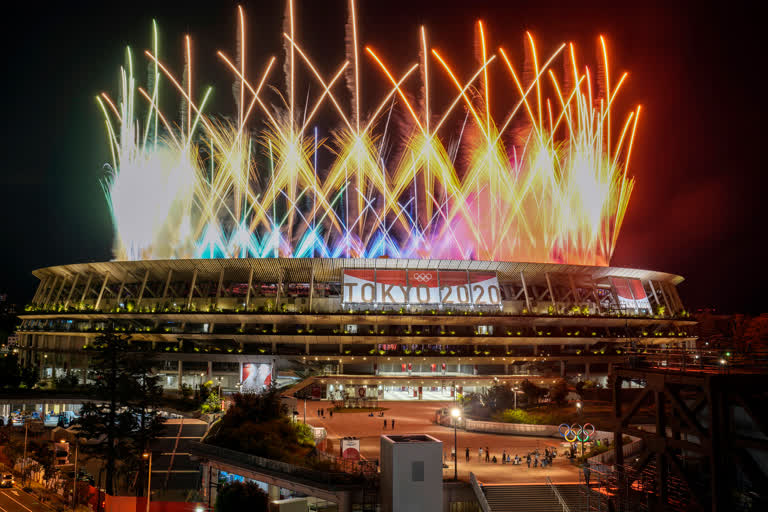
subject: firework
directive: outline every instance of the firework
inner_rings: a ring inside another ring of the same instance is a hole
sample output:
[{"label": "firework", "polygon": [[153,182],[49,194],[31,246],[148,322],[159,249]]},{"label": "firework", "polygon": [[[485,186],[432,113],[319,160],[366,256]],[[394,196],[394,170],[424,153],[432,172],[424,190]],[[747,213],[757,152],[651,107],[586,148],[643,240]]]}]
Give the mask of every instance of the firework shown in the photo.
[{"label": "firework", "polygon": [[[180,79],[160,58],[155,24],[152,48],[143,53],[149,63],[148,87],[138,87],[130,49],[117,103],[104,93],[99,97],[113,158],[104,185],[115,225],[115,258],[119,259],[246,257],[381,257],[503,260],[608,265],[634,185],[627,168],[641,108],[629,113],[616,134],[611,132],[612,104],[626,77],[625,73],[612,85],[606,42],[601,36],[600,77],[579,66],[573,45],[562,45],[541,61],[531,33],[524,40],[532,66],[520,75],[502,46],[493,52],[483,23],[476,23],[477,68],[465,79],[460,78],[445,55],[429,46],[426,28],[421,27],[413,61],[398,76],[374,49],[360,45],[354,0],[350,0],[346,36],[346,54],[331,77],[322,77],[296,33],[293,2],[288,0],[284,24],[284,95],[273,91],[275,56],[263,64],[260,76],[246,76],[246,16],[239,7],[235,59],[218,51],[224,70],[232,75],[236,122],[205,111],[211,90],[194,87],[191,40],[184,37],[185,62]],[[377,104],[361,104],[360,59],[371,59],[389,90]],[[320,87],[320,93],[299,106],[295,93],[296,67],[301,66]],[[161,82],[174,89],[182,100],[178,123],[163,113],[159,104]],[[330,104],[340,120],[336,126],[320,128],[326,135],[319,139],[315,118],[320,106]],[[439,112],[430,84],[436,80],[447,80],[456,91]],[[498,73],[515,93],[511,98],[490,94],[490,73]],[[503,100],[508,115],[498,121],[491,116]],[[552,67],[565,60],[566,76],[560,81]],[[399,123],[391,123],[393,110],[402,113]],[[337,92],[346,81],[346,94]],[[319,168],[318,160],[331,163]]]}]

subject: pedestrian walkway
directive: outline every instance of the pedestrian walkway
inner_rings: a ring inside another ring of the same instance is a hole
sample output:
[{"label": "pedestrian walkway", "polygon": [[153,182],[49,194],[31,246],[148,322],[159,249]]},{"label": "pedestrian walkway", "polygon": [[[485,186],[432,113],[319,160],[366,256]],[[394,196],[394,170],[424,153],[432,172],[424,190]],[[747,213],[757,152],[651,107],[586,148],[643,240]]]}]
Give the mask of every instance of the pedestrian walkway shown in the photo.
[{"label": "pedestrian walkway", "polygon": [[[468,482],[470,470],[481,481],[489,483],[542,483],[548,475],[554,483],[578,481],[579,469],[561,456],[565,452],[561,439],[541,437],[488,434],[457,430],[459,459],[458,468],[458,478]],[[333,450],[337,450],[341,438],[350,436],[359,438],[361,455],[370,460],[379,459],[380,439],[381,434],[428,434],[442,441],[445,459],[444,478],[453,478],[454,465],[451,455],[454,445],[454,429],[435,424],[435,416],[438,409],[453,406],[453,402],[418,402],[412,401],[379,403],[385,409],[383,418],[377,414],[371,417],[366,413],[336,413],[331,419],[326,411],[325,417],[317,417],[317,410],[324,407],[327,412],[332,405],[328,401],[314,402],[307,409],[307,422],[313,426],[325,428]],[[525,455],[537,449],[543,455],[545,448],[557,448],[558,455],[552,465],[546,467],[528,468],[525,463]],[[501,456],[504,451],[513,457],[517,455],[523,459],[522,465],[501,464]],[[478,459],[479,447],[490,449],[490,458],[497,456],[497,464]],[[470,448],[470,461],[466,461],[466,448]],[[387,419],[387,429],[383,425],[383,419]],[[395,428],[391,427],[395,418]]]}]

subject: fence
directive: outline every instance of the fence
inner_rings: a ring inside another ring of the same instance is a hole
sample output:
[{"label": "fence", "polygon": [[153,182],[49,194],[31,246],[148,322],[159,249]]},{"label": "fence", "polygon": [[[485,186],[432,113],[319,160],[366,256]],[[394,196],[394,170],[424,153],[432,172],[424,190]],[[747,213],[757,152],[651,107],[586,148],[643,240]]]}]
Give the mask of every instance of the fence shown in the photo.
[{"label": "fence", "polygon": [[308,459],[308,464],[316,463],[322,470],[274,460],[212,445],[192,441],[189,445],[191,453],[199,456],[214,458],[227,463],[248,468],[260,469],[292,476],[331,487],[341,484],[357,484],[377,473],[378,465],[376,461],[353,461],[341,459],[322,453],[313,459]]}]

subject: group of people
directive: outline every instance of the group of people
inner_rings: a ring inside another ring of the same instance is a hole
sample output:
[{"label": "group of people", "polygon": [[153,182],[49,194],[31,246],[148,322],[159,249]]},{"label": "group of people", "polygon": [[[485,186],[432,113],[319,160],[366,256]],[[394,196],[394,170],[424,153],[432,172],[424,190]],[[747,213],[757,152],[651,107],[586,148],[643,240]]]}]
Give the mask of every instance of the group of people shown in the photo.
[{"label": "group of people", "polygon": [[526,455],[526,462],[529,469],[532,464],[534,468],[538,468],[540,464],[542,468],[552,465],[557,454],[557,449],[555,448],[549,449],[545,447],[543,456],[540,452],[538,448]]},{"label": "group of people", "polygon": [[[318,408],[317,411],[317,416],[325,418],[325,409],[323,408]],[[333,417],[333,409],[330,409],[328,410],[329,418],[331,418]]]},{"label": "group of people", "polygon": [[[526,464],[530,468],[532,464],[534,468],[541,466],[542,468],[552,465],[557,454],[557,448],[545,448],[542,455],[537,447],[534,451],[528,453],[525,458]],[[489,448],[486,445],[485,450],[482,446],[478,450],[478,460],[495,464],[500,462],[501,464],[522,465],[523,459],[518,454],[512,455],[503,450],[499,460],[496,455],[491,455]],[[465,450],[465,458],[466,462],[470,462],[470,449],[468,446]],[[456,455],[454,449],[452,449],[451,456],[452,460]]]}]

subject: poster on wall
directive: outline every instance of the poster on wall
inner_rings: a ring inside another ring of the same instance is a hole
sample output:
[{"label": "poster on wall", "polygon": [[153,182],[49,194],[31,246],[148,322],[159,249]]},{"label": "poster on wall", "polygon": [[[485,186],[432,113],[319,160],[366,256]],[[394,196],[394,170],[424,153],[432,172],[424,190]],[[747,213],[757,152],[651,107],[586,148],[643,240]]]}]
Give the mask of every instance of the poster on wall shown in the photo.
[{"label": "poster on wall", "polygon": [[616,293],[619,303],[620,309],[627,309],[651,312],[651,305],[641,281],[635,278],[624,278],[610,277],[611,283]]},{"label": "poster on wall", "polygon": [[341,439],[341,458],[345,459],[358,460],[360,459],[360,442],[359,438],[346,437]]},{"label": "poster on wall", "polygon": [[501,295],[497,275],[493,272],[441,271],[427,269],[409,270],[385,269],[345,269],[343,275],[343,302],[353,304],[371,304],[394,305],[402,304],[421,305],[443,304],[448,306],[477,305],[501,305]]},{"label": "poster on wall", "polygon": [[257,393],[262,392],[269,388],[272,383],[272,365],[267,363],[243,363],[242,368],[242,383],[241,390],[244,392],[253,392]]}]

